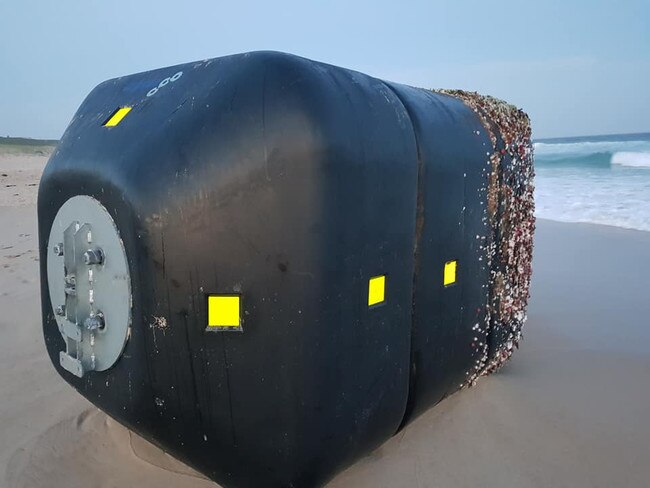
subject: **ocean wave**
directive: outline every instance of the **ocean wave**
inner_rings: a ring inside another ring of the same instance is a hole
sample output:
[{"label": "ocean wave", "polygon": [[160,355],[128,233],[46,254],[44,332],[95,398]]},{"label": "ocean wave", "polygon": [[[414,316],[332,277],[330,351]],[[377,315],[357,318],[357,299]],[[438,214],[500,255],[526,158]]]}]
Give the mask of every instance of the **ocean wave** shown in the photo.
[{"label": "ocean wave", "polygon": [[537,168],[536,185],[536,213],[538,217],[571,222],[587,222],[650,231],[650,135],[641,135],[620,136],[620,139],[598,140],[559,140],[536,142],[535,147],[535,164]]},{"label": "ocean wave", "polygon": [[581,156],[606,153],[613,154],[619,152],[650,152],[650,141],[646,140],[634,140],[630,141],[609,141],[561,143],[552,143],[538,142],[534,143],[535,155],[539,157],[570,156]]},{"label": "ocean wave", "polygon": [[637,152],[623,151],[614,153],[611,158],[611,164],[630,167],[643,168],[650,168],[650,152]]},{"label": "ocean wave", "polygon": [[598,168],[609,168],[613,166],[621,167],[650,168],[650,141],[639,140],[637,141],[609,141],[562,143],[550,143],[538,142],[534,144],[535,152],[535,162],[537,166]]},{"label": "ocean wave", "polygon": [[612,153],[606,152],[598,152],[589,154],[573,155],[557,154],[545,155],[535,154],[535,164],[541,166],[545,166],[557,168],[562,167],[591,168],[611,168]]}]

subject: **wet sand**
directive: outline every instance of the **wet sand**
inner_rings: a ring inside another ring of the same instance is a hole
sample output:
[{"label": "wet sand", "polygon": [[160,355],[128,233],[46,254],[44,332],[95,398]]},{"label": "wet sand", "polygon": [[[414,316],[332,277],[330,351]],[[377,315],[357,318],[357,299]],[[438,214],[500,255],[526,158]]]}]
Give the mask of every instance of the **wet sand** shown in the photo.
[{"label": "wet sand", "polygon": [[[478,385],[450,397],[423,415],[383,446],[336,477],[329,487],[464,487],[487,486],[543,487],[552,486],[593,487],[641,487],[650,482],[650,233],[603,226],[539,221],[535,249],[532,297],[522,347],[498,374],[479,380]],[[98,411],[57,376],[48,359],[41,332],[35,201],[38,179],[46,158],[38,155],[0,154],[0,402],[0,487],[172,487],[187,488],[216,486]]]}]

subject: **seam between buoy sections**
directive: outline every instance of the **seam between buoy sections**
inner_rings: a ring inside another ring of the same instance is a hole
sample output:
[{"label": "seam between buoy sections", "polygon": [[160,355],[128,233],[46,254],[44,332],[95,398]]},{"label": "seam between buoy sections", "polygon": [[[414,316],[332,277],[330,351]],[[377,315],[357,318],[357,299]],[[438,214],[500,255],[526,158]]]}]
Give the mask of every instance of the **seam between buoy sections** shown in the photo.
[{"label": "seam between buoy sections", "polygon": [[383,81],[380,82],[394,94],[402,106],[409,120],[415,144],[417,157],[416,198],[415,226],[413,256],[413,274],[411,304],[410,338],[409,359],[408,369],[409,373],[407,397],[402,418],[398,427],[394,434],[402,430],[411,416],[414,408],[414,393],[417,373],[416,360],[414,353],[414,328],[416,284],[418,276],[420,253],[420,243],[424,225],[424,203],[423,178],[424,165],[421,153],[421,147],[417,132],[414,124],[412,115],[404,101],[397,92],[388,84]]}]

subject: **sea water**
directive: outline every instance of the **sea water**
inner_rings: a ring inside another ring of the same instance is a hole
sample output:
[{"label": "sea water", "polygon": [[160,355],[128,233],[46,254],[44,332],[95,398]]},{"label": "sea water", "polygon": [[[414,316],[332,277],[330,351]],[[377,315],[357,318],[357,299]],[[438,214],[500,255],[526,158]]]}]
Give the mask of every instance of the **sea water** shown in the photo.
[{"label": "sea water", "polygon": [[536,178],[535,184],[536,210],[537,217],[570,222],[589,222],[650,231],[650,133],[640,134],[544,139],[534,142]]}]

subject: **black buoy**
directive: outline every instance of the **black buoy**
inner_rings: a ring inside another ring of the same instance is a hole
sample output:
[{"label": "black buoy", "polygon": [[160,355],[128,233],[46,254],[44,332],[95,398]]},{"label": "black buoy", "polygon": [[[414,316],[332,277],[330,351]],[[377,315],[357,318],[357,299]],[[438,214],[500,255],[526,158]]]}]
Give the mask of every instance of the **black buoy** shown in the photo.
[{"label": "black buoy", "polygon": [[59,374],[91,402],[133,430],[225,486],[316,486],[381,444],[415,416],[504,362],[518,344],[528,296],[533,229],[532,150],[527,115],[496,99],[466,92],[424,90],[387,82],[360,73],[281,53],[257,52],[185,64],[110,80],[97,86],[79,108],[44,171],[38,199],[43,327],[48,352]]}]

